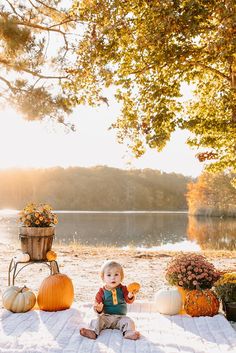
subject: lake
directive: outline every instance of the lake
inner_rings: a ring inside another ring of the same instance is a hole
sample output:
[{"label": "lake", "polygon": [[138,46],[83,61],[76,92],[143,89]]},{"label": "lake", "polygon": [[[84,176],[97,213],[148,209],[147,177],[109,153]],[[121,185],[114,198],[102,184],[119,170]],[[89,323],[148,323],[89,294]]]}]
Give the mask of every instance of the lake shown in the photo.
[{"label": "lake", "polygon": [[[162,211],[142,212],[143,211],[135,212],[131,211],[121,212],[57,211],[59,222],[56,228],[56,236],[54,242],[63,244],[76,243],[95,246],[100,245],[123,247],[150,248],[160,250],[190,250],[192,251],[202,249],[227,249],[232,250],[236,249],[236,219],[230,218],[225,219],[217,218],[198,218],[188,216],[187,212],[166,212]],[[20,248],[20,242],[18,238],[18,228],[16,211],[3,211],[0,212],[0,226],[1,242],[7,244],[16,244],[16,248]]]}]

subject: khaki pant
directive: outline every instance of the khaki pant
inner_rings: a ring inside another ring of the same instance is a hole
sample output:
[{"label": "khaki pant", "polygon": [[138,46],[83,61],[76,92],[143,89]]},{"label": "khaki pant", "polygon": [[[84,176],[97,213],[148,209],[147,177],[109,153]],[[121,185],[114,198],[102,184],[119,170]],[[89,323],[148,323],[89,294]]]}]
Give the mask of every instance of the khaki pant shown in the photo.
[{"label": "khaki pant", "polygon": [[89,328],[94,331],[98,336],[102,330],[107,329],[119,329],[123,334],[127,331],[134,331],[135,329],[135,325],[133,320],[127,316],[123,315],[118,315],[100,314],[97,319],[93,319],[90,324]]}]

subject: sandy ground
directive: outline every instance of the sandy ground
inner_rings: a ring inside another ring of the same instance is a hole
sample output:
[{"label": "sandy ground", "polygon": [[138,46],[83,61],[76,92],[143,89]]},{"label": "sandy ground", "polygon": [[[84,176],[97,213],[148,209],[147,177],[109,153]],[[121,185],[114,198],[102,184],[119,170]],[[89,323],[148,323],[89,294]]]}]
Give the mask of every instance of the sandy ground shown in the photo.
[{"label": "sandy ground", "polygon": [[[75,292],[75,303],[80,301],[93,302],[96,293],[102,282],[99,276],[99,270],[104,260],[113,259],[121,263],[124,267],[125,277],[123,283],[127,284],[131,282],[136,281],[141,284],[141,290],[136,299],[145,300],[152,300],[156,291],[164,286],[168,285],[165,279],[165,269],[171,258],[175,253],[171,252],[145,251],[138,251],[134,249],[124,250],[115,248],[101,247],[97,248],[74,245],[69,246],[54,246],[53,250],[57,252],[57,261],[59,266],[60,272],[68,275],[73,281]],[[50,274],[49,269],[45,264],[36,263],[22,269],[15,279],[15,285],[25,285],[37,293],[39,287],[42,280]],[[214,264],[217,269],[222,270],[236,271],[236,251],[232,252],[228,251],[207,251],[202,253]],[[17,248],[13,246],[7,246],[4,244],[0,244],[0,252],[1,256],[0,267],[0,272],[1,290],[3,291],[8,284],[8,272],[9,264],[12,258],[17,252]],[[12,282],[12,271],[10,278]],[[17,269],[21,268],[20,264]]]}]

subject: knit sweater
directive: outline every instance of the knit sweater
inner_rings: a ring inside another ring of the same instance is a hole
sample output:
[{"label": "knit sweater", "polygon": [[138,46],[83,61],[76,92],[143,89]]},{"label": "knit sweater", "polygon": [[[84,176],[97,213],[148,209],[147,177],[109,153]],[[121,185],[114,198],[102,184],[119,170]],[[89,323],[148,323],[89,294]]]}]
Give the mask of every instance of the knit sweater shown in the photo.
[{"label": "knit sweater", "polygon": [[104,287],[100,288],[95,298],[98,303],[103,303],[104,307],[103,306],[103,311],[105,314],[116,315],[126,315],[127,311],[127,303],[131,303],[134,301],[134,297],[131,299],[128,298],[128,292],[127,287],[121,284],[120,285],[113,289],[109,290]]}]

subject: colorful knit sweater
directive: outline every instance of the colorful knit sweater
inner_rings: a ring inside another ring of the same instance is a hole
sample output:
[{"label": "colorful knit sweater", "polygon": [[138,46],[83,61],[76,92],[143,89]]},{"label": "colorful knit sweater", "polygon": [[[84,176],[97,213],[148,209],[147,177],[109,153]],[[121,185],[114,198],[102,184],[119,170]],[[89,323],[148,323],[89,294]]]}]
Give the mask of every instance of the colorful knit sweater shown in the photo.
[{"label": "colorful knit sweater", "polygon": [[116,315],[126,315],[127,311],[127,303],[131,303],[134,301],[134,297],[131,299],[128,298],[128,292],[127,287],[121,284],[115,288],[111,290],[108,290],[104,287],[99,289],[98,293],[96,295],[96,301],[99,303],[103,302],[104,308],[103,306],[103,311],[105,314]]}]

